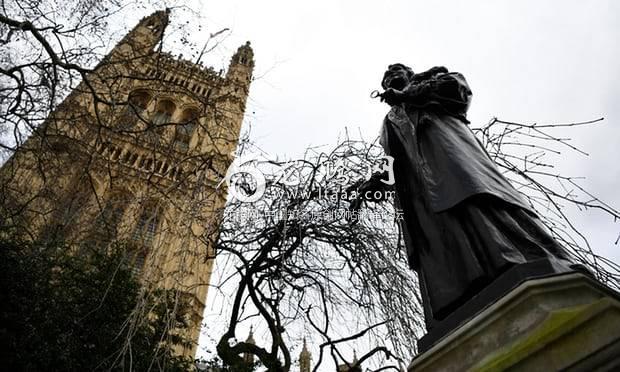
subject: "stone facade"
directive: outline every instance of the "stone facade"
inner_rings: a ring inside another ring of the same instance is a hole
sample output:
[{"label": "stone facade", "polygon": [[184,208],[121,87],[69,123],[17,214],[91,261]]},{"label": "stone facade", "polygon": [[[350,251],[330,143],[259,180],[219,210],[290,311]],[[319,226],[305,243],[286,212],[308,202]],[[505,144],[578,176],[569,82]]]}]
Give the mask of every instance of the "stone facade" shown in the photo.
[{"label": "stone facade", "polygon": [[[191,304],[191,314],[186,314],[192,325],[189,337],[197,342],[213,263],[211,254],[226,197],[226,186],[217,187],[229,164],[237,145],[254,64],[250,42],[240,47],[232,58],[226,75],[160,51],[158,47],[168,24],[169,11],[159,11],[141,20],[104,58],[33,133],[0,171],[3,188],[6,220],[28,239],[42,240],[60,238],[76,245],[76,249],[106,249],[114,242],[120,242],[127,250],[135,271],[147,287],[176,289],[180,299]],[[197,346],[180,351],[187,355],[193,355]]]}]

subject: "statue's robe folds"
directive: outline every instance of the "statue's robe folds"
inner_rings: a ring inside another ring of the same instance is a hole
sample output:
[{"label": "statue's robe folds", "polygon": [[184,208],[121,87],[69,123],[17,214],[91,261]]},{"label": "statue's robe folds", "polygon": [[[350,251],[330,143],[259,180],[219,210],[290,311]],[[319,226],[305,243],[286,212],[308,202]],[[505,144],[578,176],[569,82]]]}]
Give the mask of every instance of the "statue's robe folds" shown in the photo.
[{"label": "statue's robe folds", "polygon": [[457,73],[440,73],[432,78],[407,88],[408,96],[407,102],[393,106],[383,122],[381,143],[387,154],[395,158],[394,165],[397,208],[401,208],[403,213],[401,225],[410,265],[419,275],[427,328],[443,318],[500,274],[513,265],[541,258],[547,258],[563,265],[568,262],[565,251],[552,237],[521,195],[501,173],[468,126],[465,116],[471,97],[471,92],[463,76]]}]

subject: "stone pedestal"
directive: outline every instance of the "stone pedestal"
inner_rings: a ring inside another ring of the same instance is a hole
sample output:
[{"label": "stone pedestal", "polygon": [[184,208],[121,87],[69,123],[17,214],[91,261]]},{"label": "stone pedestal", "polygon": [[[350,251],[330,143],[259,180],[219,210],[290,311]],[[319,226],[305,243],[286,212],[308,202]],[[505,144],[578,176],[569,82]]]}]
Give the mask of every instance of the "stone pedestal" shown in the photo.
[{"label": "stone pedestal", "polygon": [[620,371],[620,295],[583,274],[573,272],[525,281],[429,346],[410,363],[409,371],[543,371]]}]

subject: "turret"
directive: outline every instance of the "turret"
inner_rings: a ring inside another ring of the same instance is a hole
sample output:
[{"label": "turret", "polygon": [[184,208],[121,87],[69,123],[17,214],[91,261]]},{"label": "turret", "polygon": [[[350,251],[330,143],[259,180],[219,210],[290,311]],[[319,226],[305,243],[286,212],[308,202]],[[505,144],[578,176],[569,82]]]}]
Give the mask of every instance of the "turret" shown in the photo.
[{"label": "turret", "polygon": [[355,349],[354,348],[354,352],[353,361],[349,363],[349,362],[346,361],[338,366],[337,369],[338,372],[357,372],[361,371],[361,367],[359,366],[352,368],[357,365],[359,361],[357,357]]},{"label": "turret", "polygon": [[[250,353],[244,353],[243,355],[243,359],[246,364],[250,365],[254,363],[254,355]],[[255,345],[255,341],[253,337],[253,328],[251,325],[250,330],[248,337],[245,342],[249,344]]]},{"label": "turret", "polygon": [[168,24],[169,20],[170,9],[157,11],[148,16],[143,18],[117,45],[116,50],[123,54],[130,53],[135,57],[149,54],[162,39],[164,31]]},{"label": "turret", "polygon": [[254,54],[249,41],[247,41],[244,45],[240,46],[232,58],[227,73],[226,78],[231,81],[234,81],[238,84],[248,87],[251,80],[254,66]]},{"label": "turret", "polygon": [[312,357],[311,354],[307,348],[306,340],[304,337],[303,343],[303,347],[299,357],[299,362],[300,372],[310,372],[311,368],[311,361]]}]

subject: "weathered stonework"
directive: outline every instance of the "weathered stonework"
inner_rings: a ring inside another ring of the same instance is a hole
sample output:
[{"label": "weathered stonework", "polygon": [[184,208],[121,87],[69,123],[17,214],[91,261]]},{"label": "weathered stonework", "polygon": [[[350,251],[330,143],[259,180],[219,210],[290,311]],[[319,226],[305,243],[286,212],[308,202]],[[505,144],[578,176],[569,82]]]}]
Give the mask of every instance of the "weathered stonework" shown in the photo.
[{"label": "weathered stonework", "polygon": [[0,170],[0,180],[12,208],[23,212],[10,217],[16,230],[29,239],[41,240],[57,237],[84,245],[107,246],[111,241],[122,242],[132,248],[135,267],[146,287],[162,287],[178,290],[179,298],[191,304],[191,314],[185,314],[192,324],[189,336],[195,341],[193,347],[179,351],[187,356],[195,353],[213,262],[213,247],[226,197],[226,187],[216,187],[230,163],[238,141],[254,65],[253,52],[248,42],[237,50],[225,75],[159,51],[158,46],[168,23],[168,11],[159,11],[145,18],[118,43],[88,77],[80,83]]}]

